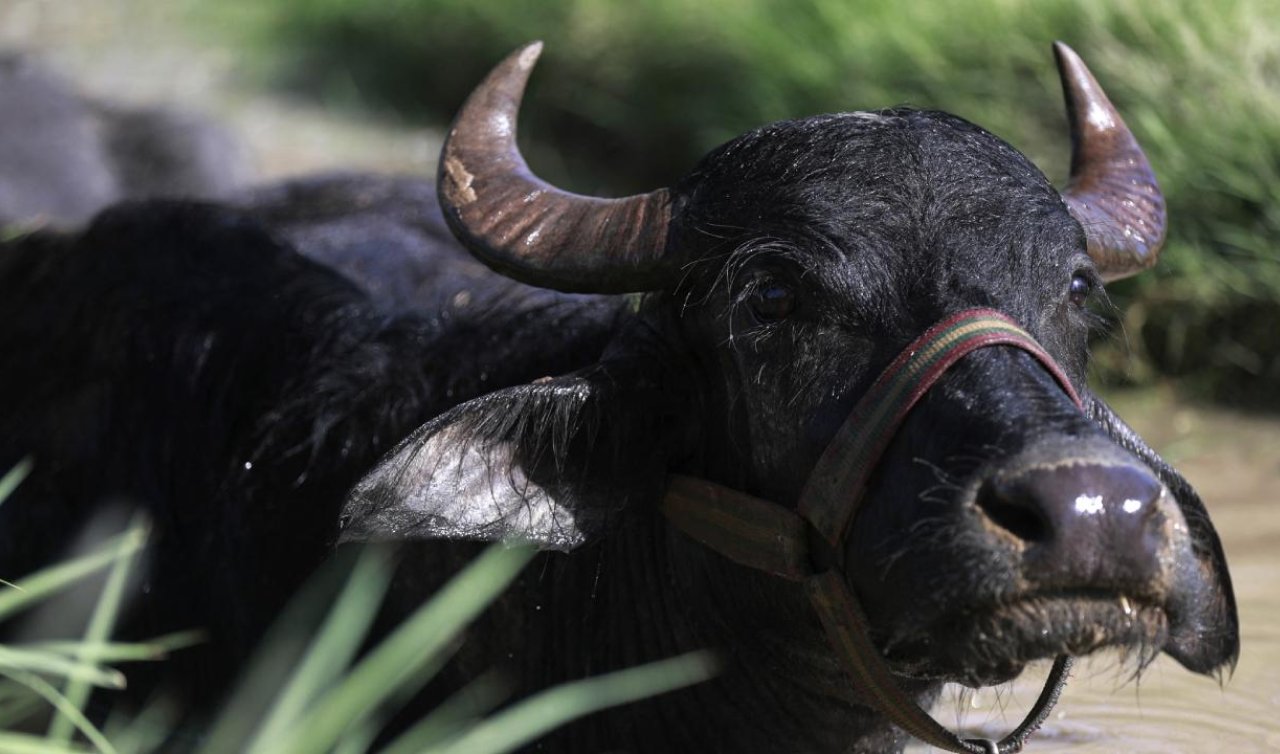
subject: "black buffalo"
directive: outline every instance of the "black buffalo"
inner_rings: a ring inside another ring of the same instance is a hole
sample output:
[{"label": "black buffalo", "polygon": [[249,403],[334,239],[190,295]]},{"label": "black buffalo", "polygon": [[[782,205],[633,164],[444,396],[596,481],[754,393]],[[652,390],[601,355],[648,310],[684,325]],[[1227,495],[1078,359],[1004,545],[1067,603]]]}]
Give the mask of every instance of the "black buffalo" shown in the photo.
[{"label": "black buffalo", "polygon": [[578,723],[547,744],[554,751],[890,751],[907,741],[844,676],[804,595],[793,584],[731,562],[672,528],[656,508],[671,473],[684,473],[793,507],[818,456],[860,395],[903,346],[943,316],[974,306],[996,308],[1018,321],[1055,357],[1084,399],[1083,413],[1026,352],[995,346],[965,356],[910,414],[879,463],[841,560],[900,685],[927,706],[947,679],[977,686],[1010,680],[1031,660],[1119,647],[1143,664],[1163,650],[1194,672],[1210,673],[1236,661],[1237,613],[1220,544],[1196,492],[1085,387],[1090,291],[1152,263],[1163,235],[1163,203],[1138,146],[1077,58],[1059,49],[1075,139],[1072,184],[1061,194],[1017,151],[977,126],[945,113],[904,109],[813,117],[763,126],[716,149],[671,189],[614,201],[572,196],[533,178],[514,147],[516,107],[538,48],[526,48],[505,61],[465,105],[442,153],[440,195],[451,229],[499,278],[444,242],[429,187],[414,182],[336,177],[269,190],[239,207],[157,202],[117,205],[76,235],[35,234],[0,247],[0,464],[33,454],[38,470],[19,496],[0,507],[0,576],[14,577],[50,559],[106,496],[145,504],[160,531],[134,631],[208,625],[214,642],[173,667],[195,702],[217,687],[297,585],[343,540],[412,539],[393,598],[413,606],[482,541],[517,536],[548,550],[486,618],[439,681],[438,693],[489,667],[506,669],[524,691],[706,646],[720,650],[726,669],[715,681]]}]

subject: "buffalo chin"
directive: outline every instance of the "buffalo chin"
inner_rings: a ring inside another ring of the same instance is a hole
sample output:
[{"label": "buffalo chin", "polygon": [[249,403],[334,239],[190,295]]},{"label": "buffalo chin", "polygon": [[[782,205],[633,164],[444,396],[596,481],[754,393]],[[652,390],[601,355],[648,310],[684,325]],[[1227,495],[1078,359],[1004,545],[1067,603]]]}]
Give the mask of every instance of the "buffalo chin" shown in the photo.
[{"label": "buffalo chin", "polygon": [[1105,649],[1119,649],[1122,662],[1135,661],[1138,672],[1154,659],[1165,646],[1169,634],[1167,613],[1160,607],[1112,593],[1084,592],[1067,594],[1037,595],[984,609],[953,612],[933,622],[927,631],[893,643],[885,652],[896,672],[908,677],[959,683],[972,688],[1001,684],[1015,679],[1030,662],[1066,654],[1078,658]]}]

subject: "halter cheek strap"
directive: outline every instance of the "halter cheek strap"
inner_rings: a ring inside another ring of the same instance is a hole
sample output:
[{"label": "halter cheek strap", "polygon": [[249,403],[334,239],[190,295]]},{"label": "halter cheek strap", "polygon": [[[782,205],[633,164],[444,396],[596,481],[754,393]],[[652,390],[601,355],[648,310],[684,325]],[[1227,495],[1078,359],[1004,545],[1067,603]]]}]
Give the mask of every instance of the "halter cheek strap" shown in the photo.
[{"label": "halter cheek strap", "polygon": [[[1082,404],[1071,383],[1051,356],[1007,315],[991,309],[968,309],[942,320],[906,347],[877,379],[833,437],[810,474],[796,511],[698,478],[672,475],[661,508],[671,525],[735,562],[802,584],[823,625],[831,645],[855,685],[878,710],[911,735],[935,747],[954,752],[1011,754],[1020,751],[1027,736],[1040,726],[1058,699],[1072,661],[1064,655],[1057,658],[1039,698],[1020,726],[999,742],[962,739],[936,722],[898,686],[885,659],[871,642],[869,622],[856,596],[849,586],[841,564],[846,540],[874,468],[913,406],[964,356],[980,348],[1003,345],[1022,349],[1040,362],[1078,407]],[[815,565],[810,532],[821,538],[834,554],[834,562]]]}]

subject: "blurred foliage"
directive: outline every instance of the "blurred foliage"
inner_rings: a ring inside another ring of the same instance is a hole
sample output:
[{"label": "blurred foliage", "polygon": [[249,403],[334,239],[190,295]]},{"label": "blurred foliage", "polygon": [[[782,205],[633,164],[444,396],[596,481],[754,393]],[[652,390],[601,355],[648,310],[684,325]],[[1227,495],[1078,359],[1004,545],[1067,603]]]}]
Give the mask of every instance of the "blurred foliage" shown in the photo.
[{"label": "blurred foliage", "polygon": [[[209,754],[228,752],[310,754],[344,753],[505,754],[581,716],[707,680],[716,673],[715,660],[702,651],[556,686],[501,708],[507,693],[496,676],[483,676],[387,742],[379,739],[393,714],[447,662],[469,623],[508,587],[534,554],[530,548],[496,545],[488,549],[387,636],[359,655],[391,578],[391,565],[383,550],[363,550],[336,594],[322,578],[304,587],[258,651],[257,656],[208,732],[198,733],[175,726],[177,701],[161,694],[136,715],[113,713],[101,728],[87,709],[91,690],[123,690],[126,675],[113,666],[121,662],[156,661],[203,639],[197,632],[186,632],[137,643],[113,642],[108,637],[125,603],[127,571],[146,541],[147,525],[138,523],[86,555],[63,561],[15,582],[0,581],[0,624],[101,571],[110,570],[82,639],[0,644],[0,751],[34,754],[77,754],[88,751],[139,754],[177,749]],[[27,471],[25,465],[0,480],[0,503]]]},{"label": "blurred foliage", "polygon": [[253,36],[263,69],[297,91],[415,121],[446,123],[471,87],[507,52],[533,38],[548,42],[521,118],[531,162],[542,175],[579,191],[613,193],[670,184],[712,146],[768,121],[834,110],[873,109],[902,103],[950,111],[981,124],[1025,152],[1059,182],[1066,173],[1069,150],[1050,42],[1062,38],[1085,57],[1144,144],[1169,196],[1172,238],[1158,271],[1112,286],[1110,293],[1123,315],[1121,334],[1100,345],[1101,374],[1112,381],[1148,381],[1160,375],[1180,375],[1211,398],[1280,404],[1280,349],[1268,326],[1280,313],[1280,265],[1271,246],[1280,229],[1280,5],[1270,0],[959,0],[950,4],[865,0],[488,0],[279,0],[271,4],[231,0],[213,11],[231,33]]},{"label": "blurred foliage", "polygon": [[[501,708],[507,692],[496,676],[483,676],[386,742],[379,740],[393,715],[443,667],[460,644],[466,627],[504,591],[537,553],[527,546],[493,545],[361,656],[380,604],[391,584],[392,564],[385,549],[368,548],[359,552],[353,565],[336,556],[298,592],[264,641],[216,720],[193,749],[193,731],[176,727],[178,701],[161,693],[135,715],[113,712],[100,729],[88,709],[91,693],[125,689],[126,679],[116,663],[164,660],[168,654],[205,640],[199,631],[180,632],[144,642],[119,643],[109,639],[129,597],[128,573],[147,542],[150,527],[140,515],[120,534],[17,581],[0,580],[0,625],[40,607],[54,611],[58,627],[76,622],[74,608],[52,600],[103,570],[108,571],[82,635],[70,640],[0,643],[0,751],[27,754],[140,754],[177,749],[206,754],[243,751],[249,754],[361,754],[375,749],[393,754],[504,754],[528,744],[578,717],[708,680],[718,671],[710,652],[697,652],[555,686]],[[27,459],[0,476],[0,505],[30,473],[32,463]]]}]

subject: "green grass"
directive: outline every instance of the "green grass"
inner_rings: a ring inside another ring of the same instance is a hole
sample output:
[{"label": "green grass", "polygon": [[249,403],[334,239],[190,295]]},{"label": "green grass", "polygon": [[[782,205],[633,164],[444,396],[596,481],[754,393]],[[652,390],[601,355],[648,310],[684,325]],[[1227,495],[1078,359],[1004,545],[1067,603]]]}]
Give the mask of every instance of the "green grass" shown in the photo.
[{"label": "green grass", "polygon": [[0,731],[29,720],[44,704],[53,710],[45,736],[18,732],[0,733],[0,751],[54,752],[83,751],[71,741],[76,734],[98,752],[115,752],[115,748],[83,712],[91,688],[120,689],[125,679],[117,670],[101,665],[101,659],[116,653],[156,655],[157,647],[145,645],[105,645],[103,640],[120,606],[126,573],[133,556],[141,550],[146,540],[146,526],[138,523],[92,552],[64,562],[15,583],[0,585],[0,622],[13,620],[17,615],[56,596],[92,574],[108,569],[109,575],[82,642],[40,645],[0,646]]},{"label": "green grass", "polygon": [[519,44],[538,37],[548,42],[521,119],[536,170],[576,190],[620,192],[669,184],[709,148],[747,129],[779,118],[903,104],[949,110],[985,126],[1027,153],[1058,182],[1065,176],[1069,150],[1050,42],[1062,38],[1083,54],[1146,146],[1169,198],[1171,242],[1157,271],[1111,288],[1117,304],[1138,304],[1100,363],[1110,379],[1146,381],[1165,375],[1181,375],[1210,397],[1280,401],[1280,348],[1269,327],[1250,324],[1280,316],[1280,266],[1273,246],[1280,233],[1280,5],[1268,0],[961,0],[951,3],[903,3],[892,0],[470,0],[282,0],[269,4],[232,0],[214,13],[228,35],[255,40],[259,61],[277,80],[340,106],[365,108],[415,122],[446,123],[467,92],[495,61]]},{"label": "green grass", "polygon": [[[391,563],[385,551],[374,548],[363,550],[335,593],[321,577],[302,590],[269,635],[224,711],[199,741],[198,754],[310,754],[367,752],[389,717],[446,663],[469,623],[505,590],[535,554],[529,547],[492,546],[368,652],[360,653],[391,579]],[[127,672],[113,666],[121,662],[157,661],[200,640],[192,631],[138,643],[115,643],[108,638],[127,598],[129,569],[147,540],[147,524],[136,520],[125,532],[89,552],[13,582],[0,582],[0,623],[12,620],[105,569],[106,578],[81,640],[32,642],[0,647],[0,753],[61,754],[87,751],[142,754],[161,750],[172,731],[173,702],[161,697],[132,718],[116,716],[100,729],[84,712],[92,690],[122,690]],[[490,678],[483,678],[385,746],[391,753],[496,754],[513,750],[582,715],[707,680],[716,670],[707,653],[693,654],[552,688],[492,713],[504,699]],[[0,478],[0,504],[30,471],[26,463]],[[50,719],[43,735],[32,732],[45,715]]]}]

